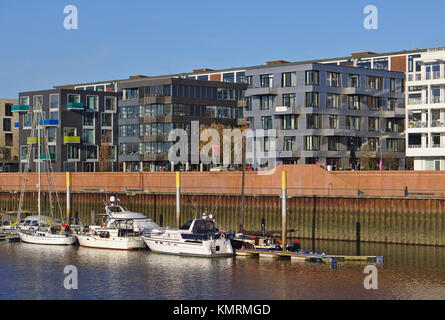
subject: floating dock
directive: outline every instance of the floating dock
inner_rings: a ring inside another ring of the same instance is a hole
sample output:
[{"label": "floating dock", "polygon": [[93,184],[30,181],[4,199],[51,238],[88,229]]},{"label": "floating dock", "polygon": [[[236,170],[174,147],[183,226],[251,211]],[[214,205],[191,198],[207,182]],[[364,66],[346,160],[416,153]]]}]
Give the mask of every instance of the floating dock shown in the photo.
[{"label": "floating dock", "polygon": [[273,250],[247,249],[240,249],[235,251],[236,255],[243,256],[257,256],[261,258],[266,258],[270,259],[277,258],[290,258],[291,260],[324,263],[330,263],[334,260],[338,262],[359,262],[372,263],[383,264],[384,258],[383,256],[359,256],[337,255],[329,255],[322,253],[314,253],[303,251],[294,252]]}]

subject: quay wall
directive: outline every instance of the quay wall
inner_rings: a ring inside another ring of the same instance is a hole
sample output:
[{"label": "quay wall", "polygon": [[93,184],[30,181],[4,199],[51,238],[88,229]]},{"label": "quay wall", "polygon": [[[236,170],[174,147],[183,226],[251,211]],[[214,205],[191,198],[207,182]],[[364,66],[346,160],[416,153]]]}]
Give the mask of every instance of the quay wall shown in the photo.
[{"label": "quay wall", "polygon": [[[352,241],[392,243],[445,246],[445,175],[439,172],[328,172],[316,166],[286,165],[276,169],[274,173],[267,175],[250,172],[246,173],[244,218],[243,227],[247,230],[260,230],[264,218],[266,230],[279,230],[281,226],[281,170],[285,169],[288,176],[288,196],[287,205],[288,227],[299,229],[288,236],[305,239],[346,240]],[[94,223],[91,213],[104,213],[104,202],[112,195],[117,195],[123,205],[131,210],[143,213],[159,224],[175,226],[175,172],[151,173],[121,173],[72,173],[71,196],[71,214],[88,224]],[[241,174],[237,172],[189,172],[181,174],[181,224],[203,212],[215,213],[217,226],[227,230],[238,231],[241,218]],[[10,173],[0,174],[0,210],[5,211],[15,211],[18,207],[22,175]],[[36,181],[34,173],[29,176],[23,209],[36,211]],[[57,196],[59,203],[61,214],[65,216],[65,173],[56,173]],[[49,195],[43,178],[42,185],[43,214],[49,213]],[[404,186],[408,186],[408,194],[404,193]]]}]

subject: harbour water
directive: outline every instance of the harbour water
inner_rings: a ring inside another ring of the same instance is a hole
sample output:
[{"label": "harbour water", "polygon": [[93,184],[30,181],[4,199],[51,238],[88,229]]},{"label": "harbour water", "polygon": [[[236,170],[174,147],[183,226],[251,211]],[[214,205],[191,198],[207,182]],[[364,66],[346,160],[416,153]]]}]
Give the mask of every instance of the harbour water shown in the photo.
[{"label": "harbour water", "polygon": [[[129,252],[90,249],[77,246],[44,246],[22,243],[0,242],[0,299],[145,299],[150,300],[173,299],[235,300],[254,299],[268,300],[323,299],[445,299],[445,247],[437,247],[363,243],[358,248],[354,242],[302,240],[303,249],[313,249],[331,254],[355,255],[358,249],[362,255],[383,255],[385,260],[383,266],[378,266],[378,290],[365,290],[363,283],[365,278],[364,267],[368,264],[352,262],[339,263],[335,269],[331,265],[276,259],[264,259],[248,257],[218,258],[213,259],[164,255],[152,253],[148,250]],[[68,291],[64,286],[64,268],[68,265],[74,265],[78,271],[78,289]]]}]

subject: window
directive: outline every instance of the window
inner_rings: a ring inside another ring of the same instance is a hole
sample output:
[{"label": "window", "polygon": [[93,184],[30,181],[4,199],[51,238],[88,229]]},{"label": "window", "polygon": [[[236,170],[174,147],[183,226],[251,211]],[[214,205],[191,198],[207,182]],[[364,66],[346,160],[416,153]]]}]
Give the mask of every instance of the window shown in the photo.
[{"label": "window", "polygon": [[379,118],[375,117],[369,117],[368,120],[368,131],[379,131]]},{"label": "window", "polygon": [[395,98],[389,98],[388,101],[388,111],[394,111],[397,106],[397,99]]},{"label": "window", "polygon": [[98,158],[98,146],[87,146],[86,149],[86,159],[89,160],[97,160]]},{"label": "window", "polygon": [[67,96],[69,104],[70,103],[80,103],[80,95],[76,94],[68,94]]},{"label": "window", "polygon": [[104,129],[102,129],[101,132],[101,143],[112,143],[112,130]]},{"label": "window", "polygon": [[105,111],[116,111],[116,97],[105,97]]},{"label": "window", "polygon": [[70,160],[79,160],[80,158],[80,150],[78,145],[72,144],[68,144],[67,147],[67,159]]},{"label": "window", "polygon": [[295,145],[296,138],[294,137],[286,136],[285,138],[284,136],[283,146],[283,150],[286,151],[295,151],[296,149],[296,143]]},{"label": "window", "polygon": [[341,85],[341,75],[340,73],[332,72],[327,72],[326,77],[327,75],[327,86],[330,87],[340,87]]},{"label": "window", "polygon": [[251,97],[246,97],[246,111],[251,111],[252,109],[253,97],[249,96]]},{"label": "window", "polygon": [[319,84],[319,71],[313,70],[309,70],[311,71],[306,71],[305,76],[305,84],[308,85],[318,86]]},{"label": "window", "polygon": [[360,86],[360,76],[358,75],[353,74],[349,76],[350,78],[350,86],[354,88],[359,88]]},{"label": "window", "polygon": [[50,115],[50,120],[58,120],[59,118],[59,112],[57,111],[52,111],[48,114]]},{"label": "window", "polygon": [[396,90],[396,79],[394,78],[390,78],[390,90],[391,92],[395,92]]},{"label": "window", "polygon": [[83,143],[88,144],[94,144],[95,142],[95,130],[93,129],[84,129],[83,131],[83,135],[82,137]]},{"label": "window", "polygon": [[55,127],[49,127],[47,128],[48,138],[48,142],[56,142],[57,132],[57,128]]},{"label": "window", "polygon": [[124,91],[125,95],[125,99],[135,99],[139,98],[139,88],[129,88]]},{"label": "window", "polygon": [[265,130],[272,129],[272,117],[270,116],[263,116],[262,118],[261,116],[262,122],[262,128]]},{"label": "window", "polygon": [[357,65],[356,65],[357,67],[366,68],[371,68],[371,59],[361,59],[357,61]]},{"label": "window", "polygon": [[378,97],[376,97],[368,96],[367,98],[368,110],[371,111],[380,111],[381,109],[382,102],[382,98]]},{"label": "window", "polygon": [[288,72],[286,73],[282,73],[282,87],[292,87],[297,85],[297,81],[296,72]]},{"label": "window", "polygon": [[321,129],[321,115],[313,114],[307,114],[306,117],[307,122],[306,124],[306,128],[309,129]]},{"label": "window", "polygon": [[112,114],[106,113],[102,113],[101,116],[101,126],[106,127],[111,127],[112,125]]},{"label": "window", "polygon": [[35,109],[39,109],[43,108],[43,96],[41,95],[36,95],[38,96],[33,96],[33,106]]},{"label": "window", "polygon": [[233,72],[231,73],[223,73],[223,82],[227,82],[234,83],[234,74]]},{"label": "window", "polygon": [[368,138],[368,150],[371,151],[377,151],[377,150],[379,146],[379,138],[370,138],[372,137]]},{"label": "window", "polygon": [[320,148],[320,136],[305,136],[304,139],[304,147],[306,151],[318,151]]},{"label": "window", "polygon": [[361,117],[350,116],[346,116],[346,128],[349,130],[353,130],[360,131],[361,129]]},{"label": "window", "polygon": [[245,72],[237,72],[236,75],[236,83],[246,83]]},{"label": "window", "polygon": [[362,144],[361,139],[361,137],[348,137],[347,143],[348,149],[349,151],[354,150],[356,151],[360,149]]},{"label": "window", "polygon": [[382,77],[368,76],[367,77],[367,88],[374,89],[378,91],[381,91],[383,88],[383,79]]},{"label": "window", "polygon": [[352,110],[360,110],[360,96],[358,95],[351,95],[349,96],[348,97],[348,108]]},{"label": "window", "polygon": [[261,87],[266,88],[272,88],[273,86],[273,74],[266,74],[264,75],[260,75],[260,83]]},{"label": "window", "polygon": [[273,108],[274,108],[274,96],[272,95],[262,95],[264,96],[260,96],[260,110],[269,110]]},{"label": "window", "polygon": [[13,146],[13,134],[11,133],[6,133],[5,136],[5,145],[8,146]]},{"label": "window", "polygon": [[50,109],[58,109],[59,107],[59,94],[52,94],[49,96],[50,102]]},{"label": "window", "polygon": [[87,100],[86,109],[91,110],[98,111],[99,107],[98,102],[99,104],[99,101],[98,96],[87,96]]},{"label": "window", "polygon": [[306,92],[305,98],[305,106],[308,107],[318,107],[319,105],[319,94],[315,92]]},{"label": "window", "polygon": [[11,131],[11,119],[9,118],[3,118],[3,131]]},{"label": "window", "polygon": [[296,107],[296,94],[294,93],[292,94],[283,94],[282,97],[282,102],[283,106],[290,107]]},{"label": "window", "polygon": [[12,111],[12,104],[8,103],[6,103],[5,106],[5,116],[13,116]]},{"label": "window", "polygon": [[28,146],[20,146],[20,159],[22,160],[26,160],[28,156]]},{"label": "window", "polygon": [[387,70],[389,69],[389,65],[388,58],[378,58],[374,59],[374,69],[383,70]]},{"label": "window", "polygon": [[431,103],[440,103],[440,86],[431,86]]},{"label": "window", "polygon": [[338,129],[339,127],[339,119],[338,115],[329,115],[329,128],[332,129]]},{"label": "window", "polygon": [[387,151],[394,152],[404,152],[405,150],[405,144],[403,139],[386,138],[386,147]]},{"label": "window", "polygon": [[337,94],[330,94],[329,92],[326,96],[326,107],[329,108],[336,108],[336,109],[340,108],[340,96]]},{"label": "window", "polygon": [[328,151],[339,151],[340,147],[340,137],[335,136],[331,136],[329,137],[328,138]]},{"label": "window", "polygon": [[[415,58],[419,58],[422,56],[419,54],[415,55],[409,55],[408,58],[408,72],[413,72],[414,70],[414,66],[413,62]],[[417,62],[416,65],[416,72],[420,71],[420,63],[417,71]]]},{"label": "window", "polygon": [[206,81],[208,81],[208,75],[200,75],[202,76],[197,76],[197,80]]},{"label": "window", "polygon": [[25,96],[27,97],[20,97],[20,105],[29,105],[30,100],[29,97]]},{"label": "window", "polygon": [[77,129],[75,128],[65,127],[63,128],[64,136],[77,136]]},{"label": "window", "polygon": [[95,124],[95,113],[83,113],[83,126],[94,126]]},{"label": "window", "polygon": [[296,115],[284,115],[282,118],[282,129],[285,130],[291,130],[298,129],[298,116]]},{"label": "window", "polygon": [[32,127],[32,114],[30,113],[25,113],[23,116],[23,126],[24,128],[28,128]]}]

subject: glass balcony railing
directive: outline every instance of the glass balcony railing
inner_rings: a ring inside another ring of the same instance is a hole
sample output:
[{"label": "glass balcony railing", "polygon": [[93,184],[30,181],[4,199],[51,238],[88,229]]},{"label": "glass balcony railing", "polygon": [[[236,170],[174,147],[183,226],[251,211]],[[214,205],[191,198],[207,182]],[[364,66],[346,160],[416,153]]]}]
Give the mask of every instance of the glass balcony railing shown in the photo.
[{"label": "glass balcony railing", "polygon": [[54,154],[47,154],[43,153],[41,154],[40,155],[40,159],[45,160],[54,160],[56,159],[56,155]]},{"label": "glass balcony railing", "polygon": [[415,105],[422,104],[422,99],[420,98],[408,98],[408,105]]},{"label": "glass balcony railing", "polygon": [[80,136],[64,136],[64,141],[65,145],[67,143],[80,143]]},{"label": "glass balcony railing", "polygon": [[11,107],[11,111],[14,112],[25,112],[29,111],[30,108],[29,105],[14,105]]},{"label": "glass balcony railing", "polygon": [[67,107],[68,110],[84,110],[85,108],[85,107],[84,103],[74,102],[68,102]]},{"label": "glass balcony railing", "polygon": [[431,103],[440,103],[441,101],[441,100],[440,96],[432,96],[431,99]]}]

